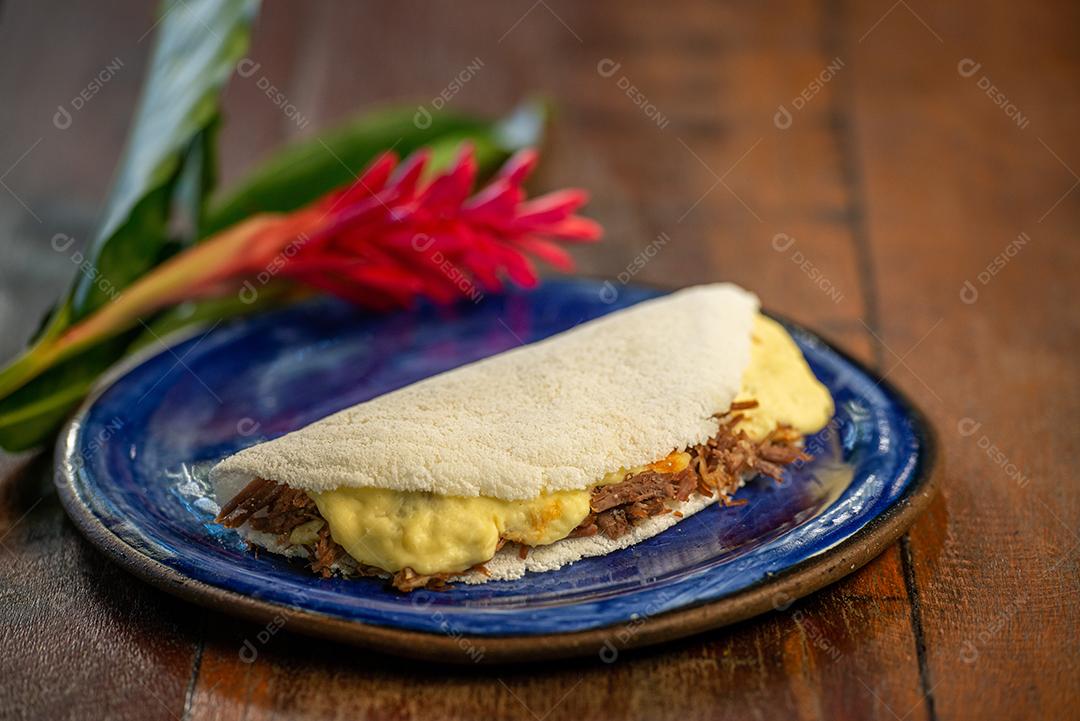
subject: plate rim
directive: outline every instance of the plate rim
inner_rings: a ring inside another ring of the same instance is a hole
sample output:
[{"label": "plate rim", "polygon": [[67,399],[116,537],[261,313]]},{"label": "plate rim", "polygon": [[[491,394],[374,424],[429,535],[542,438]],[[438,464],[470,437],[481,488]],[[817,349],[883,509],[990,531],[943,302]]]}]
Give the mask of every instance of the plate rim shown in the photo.
[{"label": "plate rim", "polygon": [[[781,314],[763,308],[767,314],[823,344],[891,394],[908,415],[920,443],[918,472],[902,493],[889,506],[843,541],[774,575],[727,596],[635,620],[580,631],[500,636],[429,632],[376,625],[258,599],[196,580],[146,555],[112,532],[80,497],[76,484],[77,464],[70,461],[83,420],[98,398],[132,369],[199,332],[199,327],[186,328],[165,337],[162,347],[148,347],[110,369],[94,387],[59,433],[54,451],[54,482],[63,508],[83,536],[113,562],[146,583],[189,602],[259,623],[281,618],[289,629],[339,642],[347,642],[397,656],[444,663],[497,663],[547,660],[595,654],[609,663],[625,650],[671,641],[736,623],[767,612],[785,610],[794,601],[848,576],[878,556],[907,530],[936,497],[944,470],[936,430],[908,395],[860,361],[819,334]],[[634,624],[633,633],[620,637],[617,630]],[[639,284],[659,291],[673,289]],[[602,280],[575,276],[574,280]]]}]

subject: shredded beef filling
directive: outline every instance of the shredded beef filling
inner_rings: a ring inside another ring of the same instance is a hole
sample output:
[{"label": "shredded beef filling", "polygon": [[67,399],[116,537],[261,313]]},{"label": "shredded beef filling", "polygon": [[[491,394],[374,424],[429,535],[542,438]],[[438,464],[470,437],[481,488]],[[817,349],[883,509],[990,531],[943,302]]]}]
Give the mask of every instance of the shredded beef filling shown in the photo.
[{"label": "shredded beef filling", "polygon": [[[743,417],[740,411],[756,407],[756,400],[734,403],[728,413],[718,415],[719,427],[717,434],[704,443],[689,449],[691,459],[687,468],[673,473],[663,473],[649,470],[628,476],[621,482],[593,488],[590,501],[590,512],[569,537],[578,537],[602,534],[610,539],[620,538],[645,519],[673,511],[668,503],[688,501],[694,495],[717,496],[723,506],[737,505],[731,498],[746,475],[758,473],[780,481],[784,467],[792,463],[812,459],[798,445],[802,435],[790,427],[780,426],[762,441],[755,442],[736,426]],[[255,479],[222,508],[216,520],[229,528],[237,528],[247,523],[252,529],[274,535],[282,546],[300,545],[307,553],[311,570],[325,577],[332,576],[334,564],[345,565],[357,575],[386,576],[386,571],[354,561],[333,539],[313,500],[303,491],[264,479]],[[448,586],[448,579],[458,573],[422,574],[406,568],[393,574],[390,582],[398,590],[406,592],[421,588],[444,591]],[[294,529],[316,520],[322,521],[315,543],[293,544],[290,539]],[[518,555],[525,559],[528,548],[522,545]],[[469,569],[487,573],[483,564]]]},{"label": "shredded beef filling", "polygon": [[222,508],[216,520],[229,528],[237,528],[247,523],[253,530],[273,534],[282,546],[292,546],[290,536],[297,527],[315,520],[322,521],[315,543],[300,545],[308,554],[311,570],[325,577],[332,575],[332,566],[339,560],[348,556],[343,548],[331,538],[328,526],[322,518],[315,503],[304,491],[264,479],[255,479]]},{"label": "shredded beef filling", "polygon": [[723,506],[732,505],[731,497],[738,489],[744,476],[758,472],[780,482],[785,465],[811,458],[797,445],[802,435],[788,427],[780,426],[761,442],[752,441],[736,424],[744,417],[737,412],[755,407],[757,402],[749,401],[733,405],[732,411],[721,417],[717,434],[706,442],[689,449],[691,459],[688,467],[676,473],[662,473],[647,471],[628,476],[621,482],[593,489],[590,504],[590,513],[572,533],[573,537],[588,536],[600,533],[611,539],[619,538],[644,519],[672,511],[667,502],[684,502],[695,494],[709,497],[718,496]]}]

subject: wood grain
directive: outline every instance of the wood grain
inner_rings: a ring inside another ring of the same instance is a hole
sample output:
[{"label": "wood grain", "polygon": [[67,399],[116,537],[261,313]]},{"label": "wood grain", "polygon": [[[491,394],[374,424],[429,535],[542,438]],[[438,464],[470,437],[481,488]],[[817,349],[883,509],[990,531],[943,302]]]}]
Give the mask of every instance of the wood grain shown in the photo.
[{"label": "wood grain", "polygon": [[[1075,69],[1080,53],[1065,37],[1078,18],[1077,7],[1062,4],[1021,10],[1000,6],[972,12],[929,5],[922,17],[933,33],[909,13],[879,27],[854,53],[861,70],[852,92],[857,131],[854,142],[862,159],[869,198],[866,222],[875,262],[885,363],[901,386],[921,395],[947,446],[950,477],[944,488],[950,515],[944,550],[919,525],[910,543],[927,645],[925,679],[939,717],[1075,717],[1080,694],[1077,554],[1080,544],[1076,523],[1080,507],[1074,471],[1063,461],[1080,446],[1074,430],[1080,398],[1075,384],[1080,321],[1067,291],[1080,283],[1080,251],[1074,242],[1080,216],[1075,170],[1080,164],[1080,146],[1074,130],[1080,117],[1080,97],[1062,87],[1070,65]],[[985,77],[1029,120],[1022,128],[978,86]],[[850,34],[870,25],[877,10],[861,7],[844,18]],[[972,77],[962,77],[957,66],[968,57],[982,66]],[[966,280],[977,286],[978,300],[966,304],[959,293]],[[1004,251],[1004,265],[984,283],[978,277]],[[1005,250],[1022,233],[1031,239],[1012,254]],[[913,52],[897,54],[891,48],[908,41]],[[925,563],[927,554],[941,554],[936,565]]]},{"label": "wood grain", "polygon": [[[237,79],[228,90],[222,154],[227,181],[278,144],[385,101],[428,103],[477,57],[483,67],[450,101],[454,107],[499,113],[532,90],[557,100],[559,111],[539,184],[587,186],[609,238],[579,255],[582,272],[618,278],[651,243],[658,252],[633,279],[668,284],[730,279],[756,290],[768,306],[815,328],[880,369],[923,403],[941,432],[948,468],[944,496],[903,541],[849,578],[780,612],[704,636],[620,657],[482,670],[423,666],[243,623],[181,603],[142,585],[105,562],[78,536],[55,502],[47,456],[7,458],[0,467],[0,664],[0,717],[216,718],[900,718],[1068,717],[1080,699],[1078,568],[1080,493],[1064,460],[1077,450],[1079,321],[1071,294],[1080,274],[1075,232],[1080,216],[1077,72],[1077,8],[1061,2],[1021,8],[999,2],[975,9],[914,3],[795,0],[769,5],[532,2],[455,4],[411,0],[403,3],[269,4],[249,55],[309,122],[300,128],[251,82]],[[0,42],[4,166],[44,138],[3,180],[21,197],[0,193],[0,220],[13,242],[0,247],[0,311],[5,323],[2,354],[10,354],[71,269],[48,249],[47,239],[61,228],[88,229],[123,136],[147,48],[136,39],[154,20],[141,3],[115,2],[75,11],[51,2],[5,8]],[[125,58],[125,71],[61,134],[50,124],[51,113],[81,87],[82,77],[116,54]],[[1022,232],[1031,237],[985,285],[977,275]],[[1022,129],[979,85],[984,75],[1030,122]],[[965,279],[980,292],[975,304],[960,300]],[[967,78],[957,68],[968,57],[981,67]],[[792,114],[789,127],[773,121],[782,104]]]}]

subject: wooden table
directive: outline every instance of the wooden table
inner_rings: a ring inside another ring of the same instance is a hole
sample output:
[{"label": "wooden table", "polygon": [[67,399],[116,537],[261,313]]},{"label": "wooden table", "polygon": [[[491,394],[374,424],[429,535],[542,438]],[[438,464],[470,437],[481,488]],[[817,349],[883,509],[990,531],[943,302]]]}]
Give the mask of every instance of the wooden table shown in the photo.
[{"label": "wooden table", "polygon": [[[510,3],[276,3],[265,9],[249,56],[309,122],[302,130],[250,81],[233,80],[222,142],[226,182],[275,145],[382,101],[430,102],[469,64],[478,68],[451,101],[453,107],[499,113],[532,89],[558,100],[559,112],[541,180],[547,186],[577,184],[594,191],[591,213],[609,229],[605,244],[579,253],[582,272],[669,284],[731,279],[757,291],[769,307],[802,321],[867,361],[919,400],[938,429],[948,467],[938,501],[904,538],[855,575],[776,614],[605,664],[595,659],[521,668],[433,668],[280,632],[246,664],[239,651],[261,628],[191,606],[139,583],[104,560],[68,523],[51,488],[49,454],[6,457],[0,467],[0,718],[260,719],[265,718],[872,718],[889,719],[1076,718],[1080,713],[1079,483],[1070,458],[1079,451],[1080,251],[1080,46],[1076,3],[996,3],[967,7],[918,0],[741,4],[525,0]],[[152,13],[146,2],[20,3],[2,8],[0,184],[0,356],[12,354],[74,269],[48,245],[54,233],[89,236],[120,148],[147,56]],[[53,126],[52,115],[116,58],[123,65],[63,131]],[[663,233],[670,240],[634,275],[634,259]]]}]

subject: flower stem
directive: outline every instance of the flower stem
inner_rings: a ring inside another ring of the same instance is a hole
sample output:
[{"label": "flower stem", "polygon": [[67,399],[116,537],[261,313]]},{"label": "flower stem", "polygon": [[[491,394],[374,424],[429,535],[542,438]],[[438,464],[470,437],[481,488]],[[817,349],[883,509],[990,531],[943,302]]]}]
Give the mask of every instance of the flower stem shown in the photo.
[{"label": "flower stem", "polygon": [[273,216],[261,215],[252,217],[173,257],[136,281],[116,298],[88,317],[59,334],[43,338],[0,372],[0,398],[6,397],[55,365],[90,347],[124,332],[162,308],[189,299],[200,297],[207,288],[219,289],[226,280],[242,276],[247,268],[244,252],[250,240],[275,220]]}]

